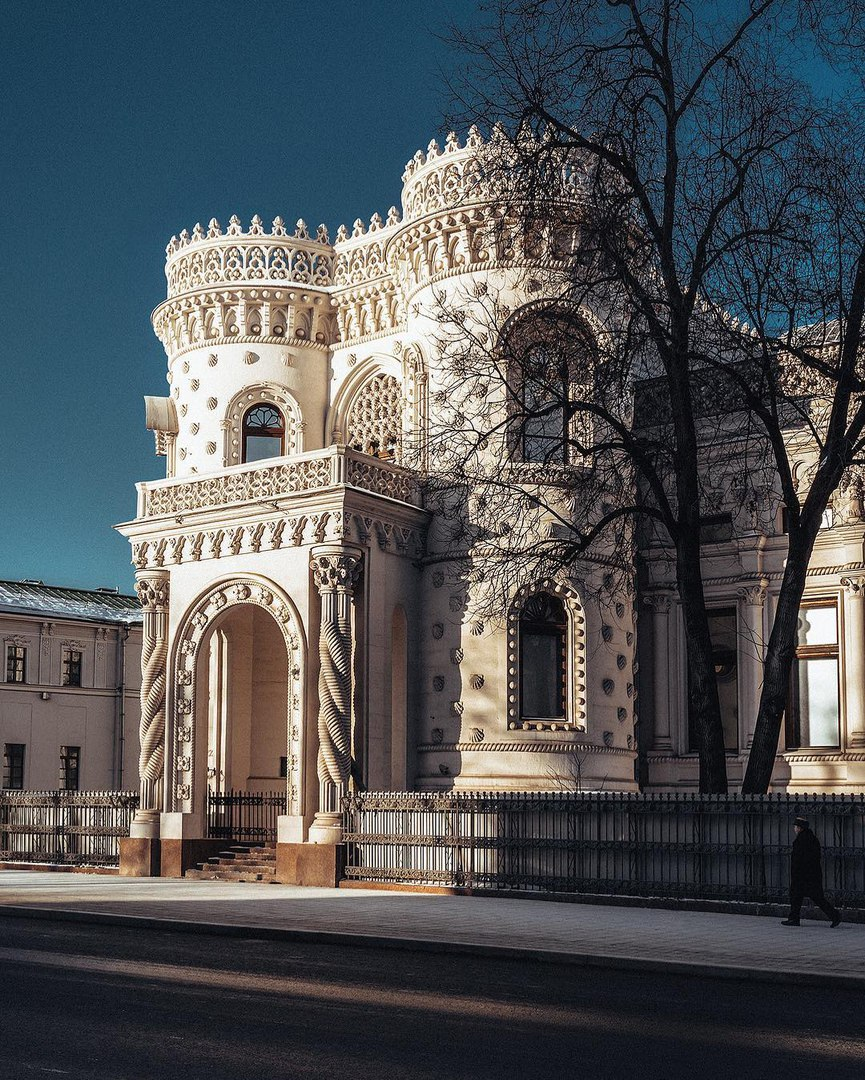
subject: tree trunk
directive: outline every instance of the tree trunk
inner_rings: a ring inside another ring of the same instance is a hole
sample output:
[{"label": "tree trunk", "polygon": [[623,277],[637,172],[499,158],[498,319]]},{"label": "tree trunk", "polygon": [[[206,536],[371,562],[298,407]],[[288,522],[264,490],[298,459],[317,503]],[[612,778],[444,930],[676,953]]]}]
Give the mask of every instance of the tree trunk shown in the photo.
[{"label": "tree trunk", "polygon": [[700,565],[699,532],[698,527],[695,533],[684,536],[677,550],[677,577],[685,627],[688,676],[688,702],[689,720],[693,719],[698,742],[699,760],[699,789],[701,793],[722,794],[727,793],[726,756],[718,693]]},{"label": "tree trunk", "polygon": [[768,791],[774,769],[782,721],[787,704],[792,667],[797,644],[797,631],[800,605],[804,590],[807,570],[817,529],[797,530],[800,535],[791,539],[776,611],[765,657],[763,686],[747,768],[742,787],[742,794],[764,794]]}]

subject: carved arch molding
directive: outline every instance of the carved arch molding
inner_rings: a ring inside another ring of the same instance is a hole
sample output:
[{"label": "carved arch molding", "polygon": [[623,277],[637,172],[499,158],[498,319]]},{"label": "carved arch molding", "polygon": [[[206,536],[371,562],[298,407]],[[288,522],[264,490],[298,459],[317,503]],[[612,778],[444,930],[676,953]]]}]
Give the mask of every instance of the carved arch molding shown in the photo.
[{"label": "carved arch molding", "polygon": [[196,741],[200,735],[207,737],[206,725],[196,732],[196,674],[203,644],[218,617],[230,607],[246,604],[253,604],[264,609],[273,617],[283,636],[287,653],[287,813],[296,817],[303,813],[302,757],[304,728],[303,699],[304,640],[299,617],[289,597],[274,583],[250,575],[225,581],[212,587],[195,601],[182,620],[172,654],[172,678],[173,696],[171,734],[172,759],[168,801],[173,812],[192,813],[196,802],[196,785],[204,779],[195,775]]}]

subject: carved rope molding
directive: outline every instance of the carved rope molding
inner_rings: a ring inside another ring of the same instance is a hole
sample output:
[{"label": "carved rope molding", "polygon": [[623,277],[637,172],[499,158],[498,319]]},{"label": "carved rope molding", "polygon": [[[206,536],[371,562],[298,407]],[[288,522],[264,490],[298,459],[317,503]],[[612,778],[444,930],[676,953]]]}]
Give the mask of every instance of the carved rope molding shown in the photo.
[{"label": "carved rope molding", "polygon": [[320,657],[318,730],[319,738],[318,774],[321,787],[320,810],[331,813],[338,810],[340,797],[346,792],[351,768],[351,692],[352,680],[351,597],[360,571],[362,556],[359,551],[336,546],[312,552],[311,559],[314,581],[322,600],[319,646]]},{"label": "carved rope molding", "polygon": [[135,586],[144,614],[141,668],[142,680],[140,695],[141,708],[139,769],[140,781],[140,799],[137,817],[138,821],[151,821],[163,806],[163,781],[165,753],[167,632],[170,585],[167,573],[152,573],[147,576],[140,577]]},{"label": "carved rope molding", "polygon": [[196,671],[201,645],[217,616],[229,607],[241,604],[254,604],[266,610],[275,620],[284,638],[287,654],[287,739],[288,745],[287,812],[295,817],[303,813],[303,791],[301,779],[303,728],[302,706],[303,696],[303,640],[299,621],[286,594],[272,582],[245,575],[214,586],[191,607],[182,622],[173,654],[173,767],[174,783],[170,801],[173,810],[190,813],[194,807],[195,781],[193,764],[195,760]]}]

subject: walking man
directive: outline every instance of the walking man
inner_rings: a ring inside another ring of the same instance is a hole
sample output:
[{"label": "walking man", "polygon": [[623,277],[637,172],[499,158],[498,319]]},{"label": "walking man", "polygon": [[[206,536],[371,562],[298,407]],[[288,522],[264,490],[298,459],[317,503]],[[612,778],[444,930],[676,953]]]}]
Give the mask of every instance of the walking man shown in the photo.
[{"label": "walking man", "polygon": [[781,921],[784,926],[799,926],[802,902],[805,897],[810,897],[817,906],[826,914],[832,928],[837,927],[841,920],[840,912],[832,906],[825,896],[823,886],[820,844],[805,818],[797,817],[794,822],[796,834],[791,851],[790,900],[790,913],[788,919]]}]

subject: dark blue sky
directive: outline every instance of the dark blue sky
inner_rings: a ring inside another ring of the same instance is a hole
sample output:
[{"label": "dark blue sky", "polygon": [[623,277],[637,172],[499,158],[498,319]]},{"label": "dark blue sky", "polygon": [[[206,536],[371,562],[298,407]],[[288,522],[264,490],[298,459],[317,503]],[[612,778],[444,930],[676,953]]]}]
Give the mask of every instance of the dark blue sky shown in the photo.
[{"label": "dark blue sky", "polygon": [[246,224],[252,214],[338,226],[399,203],[401,169],[410,156],[440,132],[449,98],[439,76],[457,61],[437,38],[449,18],[463,24],[476,18],[474,0],[417,0],[313,3],[180,0],[174,3],[73,0],[4,0],[0,7],[0,52],[4,74],[0,115],[2,237],[0,343],[4,377],[0,408],[3,464],[0,483],[0,578],[38,578],[53,584],[132,587],[128,544],[110,526],[135,516],[135,482],[165,474],[144,424],[142,395],[167,393],[165,356],[149,325],[149,313],[164,298],[164,246],[172,234],[215,216],[224,224],[236,212]]}]

